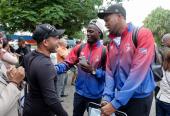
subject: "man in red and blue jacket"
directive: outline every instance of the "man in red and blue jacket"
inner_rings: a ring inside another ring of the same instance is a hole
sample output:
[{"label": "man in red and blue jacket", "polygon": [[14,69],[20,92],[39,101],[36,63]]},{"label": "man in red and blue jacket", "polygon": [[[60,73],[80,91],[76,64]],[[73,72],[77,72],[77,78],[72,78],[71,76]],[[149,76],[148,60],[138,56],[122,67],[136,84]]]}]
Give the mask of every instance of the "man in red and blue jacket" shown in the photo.
[{"label": "man in red and blue jacket", "polygon": [[102,111],[102,116],[108,116],[117,110],[124,111],[129,116],[149,116],[153,96],[152,94],[155,87],[155,84],[152,71],[150,67],[154,57],[154,39],[151,31],[143,27],[140,28],[137,37],[137,46],[133,43],[132,36],[133,31],[135,27],[131,23],[127,24],[126,21],[126,11],[122,6],[118,4],[114,4],[109,7],[98,14],[99,18],[104,19],[107,27],[110,33],[109,37],[110,37],[111,41],[108,50],[106,69],[106,84],[105,89],[103,94]]},{"label": "man in red and blue jacket", "polygon": [[[103,25],[97,20],[92,20],[88,26],[87,31],[87,35],[88,39],[86,44],[80,44],[73,48],[68,56],[64,62],[56,65],[57,72],[58,74],[62,73],[66,71],[78,63],[78,74],[75,87],[76,89],[74,96],[74,103],[73,116],[83,116],[84,113],[87,107],[89,102],[94,102],[100,104],[104,88],[105,78],[105,68],[106,60],[101,61],[103,60],[101,59],[106,58],[106,55],[104,56],[106,49],[100,42],[100,37],[103,36],[103,30],[101,25]],[[81,58],[85,56],[85,60],[87,60],[87,63],[81,63],[80,58]]]}]

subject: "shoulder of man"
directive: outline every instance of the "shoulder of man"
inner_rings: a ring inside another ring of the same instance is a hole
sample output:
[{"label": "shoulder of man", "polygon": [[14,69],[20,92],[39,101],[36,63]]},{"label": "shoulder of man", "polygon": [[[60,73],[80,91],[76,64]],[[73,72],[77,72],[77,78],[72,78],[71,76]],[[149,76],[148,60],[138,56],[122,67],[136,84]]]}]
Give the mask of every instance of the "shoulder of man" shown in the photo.
[{"label": "shoulder of man", "polygon": [[38,67],[40,63],[41,64],[50,63],[51,59],[50,61],[50,57],[47,57],[43,55],[36,52],[37,51],[33,51],[29,53],[24,56],[24,63],[28,64],[33,62],[35,65],[36,66],[37,65]]},{"label": "shoulder of man", "polygon": [[138,34],[142,35],[140,34],[144,35],[151,34],[153,35],[150,29],[149,29],[145,27],[139,27],[139,29]]},{"label": "shoulder of man", "polygon": [[[134,44],[137,44],[134,46],[138,47],[138,44],[146,44],[150,43],[151,44],[156,44],[154,42],[154,38],[152,33],[150,29],[144,27],[140,27],[139,26],[138,31],[132,33],[132,38],[134,42]],[[136,43],[135,41],[136,39]]]}]

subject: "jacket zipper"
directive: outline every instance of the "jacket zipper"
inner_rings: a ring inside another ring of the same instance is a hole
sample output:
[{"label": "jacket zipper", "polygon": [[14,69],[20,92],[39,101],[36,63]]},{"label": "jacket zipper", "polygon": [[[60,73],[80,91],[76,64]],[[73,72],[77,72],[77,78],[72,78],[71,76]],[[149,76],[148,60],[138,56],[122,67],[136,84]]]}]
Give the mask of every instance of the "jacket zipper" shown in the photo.
[{"label": "jacket zipper", "polygon": [[[115,42],[114,43],[116,46],[117,51],[118,49],[118,57],[117,68],[118,68],[117,72],[120,79],[120,52],[121,40],[120,41],[120,45],[118,47]],[[115,89],[116,93],[118,91],[116,87]]]},{"label": "jacket zipper", "polygon": [[92,53],[92,48],[90,48],[90,53],[88,57],[88,61],[90,64],[90,61]]}]

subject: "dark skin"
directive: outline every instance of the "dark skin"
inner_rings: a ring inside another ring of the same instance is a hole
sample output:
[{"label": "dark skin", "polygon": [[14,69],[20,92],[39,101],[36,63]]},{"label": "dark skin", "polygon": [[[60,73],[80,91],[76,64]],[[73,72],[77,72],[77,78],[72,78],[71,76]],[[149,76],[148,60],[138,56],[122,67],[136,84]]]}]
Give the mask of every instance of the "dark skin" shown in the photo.
[{"label": "dark skin", "polygon": [[[114,34],[119,36],[120,35],[121,35],[125,27],[127,26],[125,18],[120,14],[112,14],[108,15],[104,17],[105,25],[108,29],[111,34]],[[116,110],[112,104],[108,102],[104,101],[102,101],[101,106],[102,104],[101,112],[101,116],[109,116],[116,111]]]},{"label": "dark skin", "polygon": [[120,35],[121,35],[122,32],[125,26],[127,25],[126,22],[125,18],[120,14],[111,14],[109,15],[108,15],[104,17],[105,25],[108,29],[108,30],[111,34]]},{"label": "dark skin", "polygon": [[[87,29],[87,35],[88,39],[87,42],[92,46],[93,45],[99,40],[101,32],[100,31],[95,25],[89,25]],[[95,70],[94,67],[93,68],[87,60],[87,64],[83,64],[79,63],[81,68],[82,68],[82,70],[88,73],[93,73],[91,72]]]}]

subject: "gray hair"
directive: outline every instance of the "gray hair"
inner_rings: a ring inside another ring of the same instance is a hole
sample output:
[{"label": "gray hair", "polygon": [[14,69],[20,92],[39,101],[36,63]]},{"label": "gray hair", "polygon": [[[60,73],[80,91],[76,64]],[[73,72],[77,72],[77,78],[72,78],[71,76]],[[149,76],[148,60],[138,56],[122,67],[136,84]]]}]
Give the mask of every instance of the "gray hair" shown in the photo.
[{"label": "gray hair", "polygon": [[67,42],[66,39],[62,38],[59,40],[59,44],[67,46]]},{"label": "gray hair", "polygon": [[162,41],[169,39],[170,39],[170,33],[165,34],[162,38]]}]

